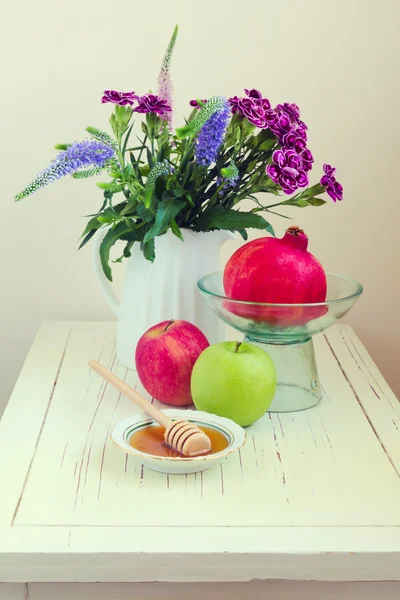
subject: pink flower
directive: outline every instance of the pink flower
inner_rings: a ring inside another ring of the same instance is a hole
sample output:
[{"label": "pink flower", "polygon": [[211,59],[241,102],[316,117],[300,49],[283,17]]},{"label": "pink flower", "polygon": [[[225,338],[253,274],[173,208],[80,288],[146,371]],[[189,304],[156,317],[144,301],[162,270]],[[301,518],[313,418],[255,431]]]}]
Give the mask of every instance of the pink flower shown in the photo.
[{"label": "pink flower", "polygon": [[343,187],[336,179],[334,175],[336,169],[328,164],[324,164],[323,167],[324,174],[320,181],[321,185],[326,186],[326,191],[331,198],[332,198],[335,203],[338,199],[340,202],[343,198]]},{"label": "pink flower", "polygon": [[245,90],[247,97],[241,98],[235,96],[229,99],[232,113],[236,113],[240,114],[248,120],[252,124],[262,129],[270,128],[278,121],[278,115],[271,108],[270,102],[267,98],[263,98],[260,91],[255,89]]},{"label": "pink flower", "polygon": [[291,194],[300,187],[306,187],[308,184],[308,177],[305,170],[302,158],[295,150],[287,148],[283,148],[272,153],[272,164],[267,165],[266,170],[267,175],[276,183],[279,185],[286,194]]},{"label": "pink flower", "polygon": [[135,100],[139,97],[133,92],[120,92],[113,90],[105,90],[101,102],[104,103],[112,103],[122,105],[133,105]]},{"label": "pink flower", "polygon": [[132,110],[133,112],[144,113],[155,113],[159,115],[162,115],[173,110],[166,100],[162,99],[158,96],[153,94],[148,94],[142,96],[138,98],[138,106]]}]

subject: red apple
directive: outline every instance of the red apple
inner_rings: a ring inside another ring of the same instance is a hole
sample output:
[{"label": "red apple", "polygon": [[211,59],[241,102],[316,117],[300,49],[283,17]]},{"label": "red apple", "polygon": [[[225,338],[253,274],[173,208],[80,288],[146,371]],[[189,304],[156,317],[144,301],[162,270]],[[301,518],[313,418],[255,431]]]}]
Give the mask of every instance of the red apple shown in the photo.
[{"label": "red apple", "polygon": [[185,406],[193,403],[190,388],[191,375],[195,362],[204,349],[209,346],[209,342],[203,333],[195,326],[187,321],[179,320],[172,320],[159,323],[148,330],[140,339],[137,345],[135,358],[138,375],[143,386],[152,397],[167,404],[175,406]]}]

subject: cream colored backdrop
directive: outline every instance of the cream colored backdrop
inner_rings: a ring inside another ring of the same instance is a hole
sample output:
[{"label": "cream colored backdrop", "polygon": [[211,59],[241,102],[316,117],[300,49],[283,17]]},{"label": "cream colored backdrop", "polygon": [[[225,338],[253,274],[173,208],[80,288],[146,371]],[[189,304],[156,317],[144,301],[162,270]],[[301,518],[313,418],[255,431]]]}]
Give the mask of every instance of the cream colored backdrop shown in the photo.
[{"label": "cream colored backdrop", "polygon": [[[259,87],[273,104],[282,101],[297,101],[310,128],[309,145],[317,159],[313,180],[318,181],[323,161],[338,166],[338,177],[345,189],[345,201],[336,205],[331,201],[324,208],[292,209],[288,214],[309,233],[311,249],[328,269],[355,277],[365,284],[365,295],[347,320],[352,323],[392,386],[400,393],[398,358],[400,334],[399,300],[400,292],[399,257],[400,88],[399,77],[400,41],[400,2],[396,0],[254,0],[250,2],[207,0],[155,0],[146,3],[133,0],[25,0],[3,3],[1,45],[1,232],[0,236],[1,286],[1,360],[0,411],[6,402],[37,329],[43,320],[104,319],[113,318],[98,290],[91,265],[91,247],[77,253],[77,241],[84,224],[83,215],[97,211],[101,194],[92,181],[64,180],[15,205],[12,196],[50,160],[54,143],[82,139],[87,124],[105,128],[111,107],[99,104],[103,88],[144,92],[154,87],[162,54],[176,22],[181,26],[172,69],[176,92],[175,123],[188,111],[188,101],[195,97],[241,94],[244,87]],[[289,222],[276,218],[272,221],[280,235]]]}]

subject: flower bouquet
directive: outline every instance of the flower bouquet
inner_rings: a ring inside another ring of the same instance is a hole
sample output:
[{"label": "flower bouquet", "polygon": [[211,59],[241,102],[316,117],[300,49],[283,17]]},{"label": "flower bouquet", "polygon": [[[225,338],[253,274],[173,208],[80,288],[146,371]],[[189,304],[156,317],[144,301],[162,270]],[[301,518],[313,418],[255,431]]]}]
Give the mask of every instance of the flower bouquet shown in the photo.
[{"label": "flower bouquet", "polygon": [[[101,227],[109,228],[99,248],[104,274],[111,280],[110,250],[119,239],[125,243],[123,254],[118,261],[130,256],[133,244],[138,243],[146,259],[155,261],[155,238],[171,230],[174,235],[183,240],[187,229],[197,232],[220,230],[238,232],[246,241],[248,229],[266,230],[274,235],[273,227],[264,217],[280,206],[322,206],[326,201],[319,196],[326,191],[334,201],[342,199],[343,188],[334,177],[335,169],[325,163],[321,181],[309,188],[309,176],[314,158],[307,144],[307,125],[301,120],[298,105],[291,103],[278,104],[275,108],[257,89],[245,89],[245,96],[228,98],[217,95],[210,98],[191,100],[192,112],[184,125],[174,130],[172,126],[172,85],[170,75],[170,63],[177,35],[176,27],[165,54],[158,80],[158,91],[140,96],[134,92],[104,91],[102,102],[116,105],[110,119],[112,134],[93,127],[87,127],[88,139],[78,142],[58,144],[59,155],[15,198],[20,200],[66,175],[79,179],[101,176],[97,185],[103,192],[103,203],[97,213],[91,216],[83,233],[80,247],[84,246]],[[265,204],[258,196],[260,192],[285,197]],[[134,130],[134,116],[143,116],[140,133]],[[247,210],[241,210],[242,201],[248,199],[255,205]]]}]

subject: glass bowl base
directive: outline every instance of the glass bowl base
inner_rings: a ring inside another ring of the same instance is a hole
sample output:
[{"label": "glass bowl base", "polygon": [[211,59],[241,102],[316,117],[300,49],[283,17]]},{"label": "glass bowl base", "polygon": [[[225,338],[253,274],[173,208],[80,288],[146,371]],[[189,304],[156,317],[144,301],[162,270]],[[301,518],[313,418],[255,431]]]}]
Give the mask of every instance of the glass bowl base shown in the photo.
[{"label": "glass bowl base", "polygon": [[277,373],[277,390],[268,412],[293,412],[308,409],[318,404],[322,398],[322,393],[318,375],[312,338],[298,343],[286,344],[273,344],[256,340],[246,335],[245,341],[259,347],[268,353],[274,362]]},{"label": "glass bowl base", "polygon": [[268,412],[274,413],[302,411],[312,407],[318,404],[322,398],[322,396],[320,396],[307,389],[294,385],[278,383],[276,393]]}]

